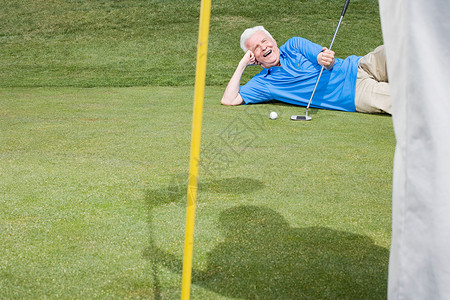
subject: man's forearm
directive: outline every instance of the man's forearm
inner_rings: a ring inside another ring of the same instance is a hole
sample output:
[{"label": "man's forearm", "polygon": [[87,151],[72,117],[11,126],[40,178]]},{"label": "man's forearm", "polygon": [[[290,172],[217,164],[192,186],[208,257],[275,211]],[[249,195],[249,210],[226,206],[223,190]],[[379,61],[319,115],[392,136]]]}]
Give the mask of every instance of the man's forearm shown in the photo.
[{"label": "man's forearm", "polygon": [[244,71],[246,67],[247,66],[245,62],[241,61],[236,69],[227,86],[223,96],[221,102],[224,105],[238,105],[243,103],[242,98],[239,93],[240,84],[240,80]]}]

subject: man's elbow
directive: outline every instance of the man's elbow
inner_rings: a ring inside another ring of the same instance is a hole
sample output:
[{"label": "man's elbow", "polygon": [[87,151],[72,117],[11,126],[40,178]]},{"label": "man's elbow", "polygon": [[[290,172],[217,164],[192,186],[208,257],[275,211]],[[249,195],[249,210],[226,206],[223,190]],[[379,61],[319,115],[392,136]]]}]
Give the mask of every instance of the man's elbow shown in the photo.
[{"label": "man's elbow", "polygon": [[224,105],[230,105],[228,101],[226,100],[228,99],[222,98],[221,100],[221,104]]},{"label": "man's elbow", "polygon": [[243,102],[242,98],[238,96],[239,97],[233,98],[235,99],[223,98],[221,100],[221,104],[227,106],[234,106],[242,104]]},{"label": "man's elbow", "polygon": [[221,102],[222,105],[229,106],[236,105],[234,104],[233,103],[233,102],[226,99],[222,99]]}]

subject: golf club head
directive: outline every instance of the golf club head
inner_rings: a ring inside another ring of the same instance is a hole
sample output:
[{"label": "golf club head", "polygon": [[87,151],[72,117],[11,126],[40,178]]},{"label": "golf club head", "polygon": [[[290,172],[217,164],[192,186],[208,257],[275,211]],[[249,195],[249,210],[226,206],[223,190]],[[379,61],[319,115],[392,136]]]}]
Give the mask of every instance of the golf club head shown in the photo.
[{"label": "golf club head", "polygon": [[298,121],[309,121],[313,118],[312,117],[305,115],[291,115],[291,120]]}]

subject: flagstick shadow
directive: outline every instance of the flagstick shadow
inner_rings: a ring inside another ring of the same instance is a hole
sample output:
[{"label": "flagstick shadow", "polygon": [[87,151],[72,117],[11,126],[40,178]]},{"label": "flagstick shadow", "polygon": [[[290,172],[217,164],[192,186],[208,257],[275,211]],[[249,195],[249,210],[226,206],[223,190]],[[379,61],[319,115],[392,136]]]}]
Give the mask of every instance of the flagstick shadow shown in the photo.
[{"label": "flagstick shadow", "polygon": [[[149,212],[149,219],[148,219],[150,234],[149,245],[144,252],[144,257],[150,260],[153,280],[153,299],[162,299],[162,293],[159,275],[159,270],[160,266],[165,266],[172,270],[177,270],[181,272],[182,268],[182,262],[172,254],[168,253],[163,253],[156,245],[154,237],[155,236],[153,222],[153,211],[156,207],[171,204],[185,205],[186,199],[188,174],[182,174],[174,175],[169,185],[164,188],[148,191],[146,197],[146,201]],[[198,187],[199,191],[206,191],[219,194],[223,193],[230,194],[242,194],[249,193],[264,188],[262,182],[253,179],[238,177],[230,178],[205,182],[199,182]]]}]

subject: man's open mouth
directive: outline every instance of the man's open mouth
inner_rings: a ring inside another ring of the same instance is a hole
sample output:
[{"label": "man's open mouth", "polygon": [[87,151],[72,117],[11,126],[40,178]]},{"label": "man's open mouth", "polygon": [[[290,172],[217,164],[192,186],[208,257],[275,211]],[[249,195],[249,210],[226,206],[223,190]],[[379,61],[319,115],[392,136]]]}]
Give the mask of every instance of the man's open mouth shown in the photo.
[{"label": "man's open mouth", "polygon": [[270,50],[264,54],[263,57],[266,57],[272,53],[272,50]]}]

